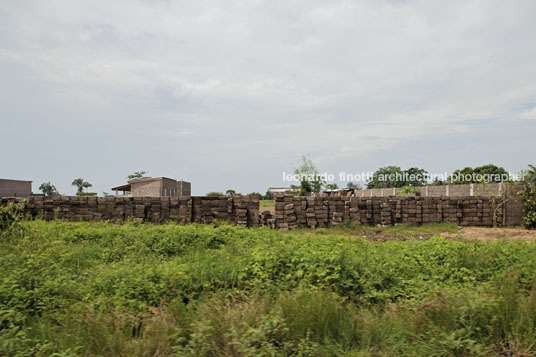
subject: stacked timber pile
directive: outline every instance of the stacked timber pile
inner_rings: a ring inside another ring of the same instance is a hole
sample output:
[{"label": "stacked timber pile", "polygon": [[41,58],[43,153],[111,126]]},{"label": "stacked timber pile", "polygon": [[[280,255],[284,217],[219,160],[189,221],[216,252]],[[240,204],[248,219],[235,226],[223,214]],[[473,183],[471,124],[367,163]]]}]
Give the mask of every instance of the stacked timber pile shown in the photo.
[{"label": "stacked timber pile", "polygon": [[87,221],[108,220],[116,222],[122,222],[131,218],[135,218],[157,223],[164,222],[169,220],[184,223],[194,222],[201,223],[210,223],[213,219],[227,220],[240,225],[255,227],[259,225],[259,201],[257,197],[244,196],[228,197],[182,197],[178,198],[162,197],[105,197],[83,196],[54,196],[50,197],[38,196],[31,196],[28,200],[28,208],[32,216],[38,217],[46,220],[61,219],[73,221]]},{"label": "stacked timber pile", "polygon": [[[324,227],[337,225],[348,219],[363,225],[372,226],[389,226],[401,224],[412,226],[430,223],[449,221],[462,225],[491,226],[493,214],[489,199],[482,197],[469,197],[465,198],[445,197],[375,197],[366,198],[339,196],[319,196],[297,197],[285,195],[277,195],[275,206],[275,227],[284,230],[293,229],[299,227]],[[499,223],[503,213],[499,210]]]},{"label": "stacked timber pile", "polygon": [[234,215],[231,221],[235,222],[240,225],[251,227],[255,227],[259,226],[259,198],[255,196],[233,196],[232,199],[233,209]]},{"label": "stacked timber pile", "polygon": [[275,228],[275,217],[271,212],[270,210],[264,210],[266,211],[262,211],[260,215],[260,223],[259,221],[260,226],[263,226],[271,228]]}]

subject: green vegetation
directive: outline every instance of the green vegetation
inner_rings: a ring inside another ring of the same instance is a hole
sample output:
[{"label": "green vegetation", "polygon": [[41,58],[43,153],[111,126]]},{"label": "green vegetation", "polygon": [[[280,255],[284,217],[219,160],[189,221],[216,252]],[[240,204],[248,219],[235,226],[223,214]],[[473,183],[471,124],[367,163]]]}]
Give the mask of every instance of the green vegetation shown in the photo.
[{"label": "green vegetation", "polygon": [[57,195],[59,194],[57,188],[49,182],[45,182],[47,183],[42,183],[39,188],[45,196],[52,196]]},{"label": "green vegetation", "polygon": [[427,179],[429,174],[426,170],[417,168],[416,167],[403,170],[397,166],[386,166],[388,167],[383,167],[374,172],[366,187],[369,189],[378,188],[398,188],[406,186],[423,186],[427,184]]},{"label": "green vegetation", "polygon": [[220,192],[210,192],[206,194],[206,197],[224,197],[225,195],[224,193]]},{"label": "green vegetation", "polygon": [[2,200],[0,197],[0,232],[11,229],[13,226],[17,226],[25,217],[26,201],[16,202],[12,201],[8,202],[4,205]]},{"label": "green vegetation", "polygon": [[508,172],[504,168],[495,166],[494,164],[488,164],[476,168],[466,167],[462,169],[454,171],[450,180],[452,184],[459,184],[480,183],[484,182],[484,178],[486,178],[488,182],[503,182],[508,180]]},{"label": "green vegetation", "polygon": [[87,182],[82,178],[78,178],[73,180],[72,185],[77,187],[77,195],[82,194],[85,187],[86,188],[92,187],[92,184],[88,182]]},{"label": "green vegetation", "polygon": [[416,187],[412,186],[405,186],[398,188],[396,191],[397,194],[406,196],[410,196],[414,195],[416,196],[420,196],[420,192]]},{"label": "green vegetation", "polygon": [[320,175],[316,166],[312,160],[303,154],[297,165],[294,169],[294,174],[300,176],[300,184],[298,194],[299,196],[303,196],[309,192],[320,192],[326,184],[325,179],[322,175]]},{"label": "green vegetation", "polygon": [[129,181],[132,180],[139,180],[151,178],[150,176],[146,176],[147,173],[148,175],[148,171],[137,171],[132,174],[128,175],[127,178]]},{"label": "green vegetation", "polygon": [[536,354],[536,245],[523,242],[466,242],[430,236],[444,231],[457,232],[457,227],[449,223],[420,227],[393,227],[388,231],[396,236],[423,235],[426,239],[394,240],[376,244],[351,233],[374,232],[374,228],[363,228],[346,223],[334,229],[305,230],[287,233],[261,228],[250,229],[223,224],[209,225],[144,224],[134,221],[126,224],[23,221],[0,232],[0,356],[253,356],[453,356],[532,355]]},{"label": "green vegetation", "polygon": [[274,207],[275,205],[275,200],[273,200],[263,199],[259,201],[259,204],[260,208],[270,207]]},{"label": "green vegetation", "polygon": [[519,193],[523,199],[523,205],[524,215],[522,219],[524,226],[529,229],[536,229],[536,183],[527,183],[524,184],[523,190]]}]

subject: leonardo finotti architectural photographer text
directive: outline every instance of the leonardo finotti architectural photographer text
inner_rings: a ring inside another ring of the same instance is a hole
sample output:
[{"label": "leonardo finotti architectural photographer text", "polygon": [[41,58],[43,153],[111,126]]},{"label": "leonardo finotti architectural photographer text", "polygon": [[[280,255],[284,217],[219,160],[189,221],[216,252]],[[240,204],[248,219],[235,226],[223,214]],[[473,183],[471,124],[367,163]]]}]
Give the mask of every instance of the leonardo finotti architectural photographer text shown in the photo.
[{"label": "leonardo finotti architectural photographer text", "polygon": [[[520,181],[524,179],[525,174],[508,172],[507,174],[478,174],[474,173],[468,174],[463,174],[457,173],[449,174],[446,172],[439,174],[432,174],[428,173],[422,174],[412,174],[404,172],[393,174],[377,174],[377,180],[383,182],[394,182],[398,181],[405,182],[432,182],[439,181],[447,183],[464,182],[479,182],[488,183],[493,182]],[[333,182],[337,179],[340,182],[366,182],[371,180],[374,176],[374,172],[363,172],[359,173],[354,173],[340,172],[336,174],[326,172],[317,175],[311,174],[297,174],[282,172],[283,182],[319,181]]]}]

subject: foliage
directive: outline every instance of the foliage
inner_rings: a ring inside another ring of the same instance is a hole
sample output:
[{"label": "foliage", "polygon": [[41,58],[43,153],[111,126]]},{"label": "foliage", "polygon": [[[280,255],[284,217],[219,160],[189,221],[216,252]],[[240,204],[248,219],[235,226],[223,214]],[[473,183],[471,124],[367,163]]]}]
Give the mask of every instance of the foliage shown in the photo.
[{"label": "foliage", "polygon": [[524,171],[524,174],[523,181],[527,183],[536,183],[536,166],[528,164],[529,168],[528,169]]},{"label": "foliage", "polygon": [[525,183],[523,189],[520,193],[523,200],[523,207],[524,215],[522,219],[525,227],[529,229],[536,229],[536,183]]},{"label": "foliage", "polygon": [[397,166],[388,166],[377,169],[372,176],[372,177],[367,184],[367,189],[378,188],[397,188],[405,186],[423,186],[427,184],[428,171],[414,167],[404,170]]},{"label": "foliage", "polygon": [[327,190],[338,190],[339,188],[337,184],[335,183],[331,184],[326,184],[325,187]]},{"label": "foliage", "polygon": [[88,181],[87,183],[83,178],[78,178],[74,180],[73,179],[72,186],[77,186],[77,193],[82,193],[85,187],[86,188],[92,187],[92,183],[91,185]]},{"label": "foliage", "polygon": [[[534,355],[536,351],[536,245],[522,242],[465,242],[436,237],[426,240],[391,241],[384,243],[367,242],[354,235],[338,236],[328,229],[322,237],[311,231],[285,233],[263,228],[247,228],[228,225],[156,225],[133,222],[127,224],[21,221],[22,229],[0,232],[0,356],[200,356],[311,356],[360,355],[447,356]],[[419,227],[393,227],[393,232],[440,232],[453,227],[434,225]]]},{"label": "foliage", "polygon": [[250,196],[254,196],[258,198],[260,199],[258,200],[262,200],[264,196],[261,193],[257,192],[252,192],[246,195]]},{"label": "foliage", "polygon": [[[95,192],[77,192],[76,195],[79,196],[97,196],[97,193]],[[108,197],[112,197],[114,196],[109,195]]]},{"label": "foliage", "polygon": [[489,198],[492,209],[492,215],[493,227],[497,227],[499,222],[498,221],[499,211],[503,209],[506,203],[512,199],[518,192],[514,192],[516,188],[516,182],[503,182],[503,186],[502,190],[498,191],[495,190],[485,183],[480,183],[479,185],[484,194]]},{"label": "foliage", "polygon": [[414,195],[416,196],[420,196],[420,192],[416,187],[412,186],[404,186],[397,189],[396,192],[398,194],[406,196],[410,196]]},{"label": "foliage", "polygon": [[220,192],[210,192],[206,194],[206,197],[224,197],[225,195],[224,193]]},{"label": "foliage", "polygon": [[128,175],[127,178],[130,181],[135,180],[139,180],[151,178],[150,176],[144,176],[149,172],[147,171],[137,171],[132,174]]},{"label": "foliage", "polygon": [[105,197],[113,197],[115,196],[106,192],[102,192],[102,196]]},{"label": "foliage", "polygon": [[308,192],[320,192],[326,183],[325,178],[320,175],[316,166],[311,159],[304,155],[303,154],[300,160],[294,170],[294,174],[301,176],[298,196],[304,196]]},{"label": "foliage", "polygon": [[448,183],[455,184],[484,183],[483,179],[478,180],[479,177],[487,177],[490,179],[485,183],[492,182],[506,182],[505,177],[508,177],[508,172],[503,168],[492,164],[489,164],[474,168],[468,167],[454,171]]},{"label": "foliage", "polygon": [[26,203],[25,201],[17,202],[11,201],[4,205],[0,197],[0,231],[6,230],[20,223],[24,219],[25,215]]},{"label": "foliage", "polygon": [[267,190],[265,194],[262,198],[262,199],[267,200],[273,200],[275,197],[273,193],[268,190]]},{"label": "foliage", "polygon": [[57,195],[59,194],[55,186],[50,183],[51,182],[45,182],[47,183],[42,183],[39,188],[39,190],[41,190],[45,196],[52,196]]},{"label": "foliage", "polygon": [[237,195],[237,192],[235,190],[229,189],[225,192],[226,197],[227,196],[233,196]]},{"label": "foliage", "polygon": [[355,184],[352,182],[348,182],[346,186],[349,189],[353,189],[357,190],[362,189],[361,185],[359,184]]}]

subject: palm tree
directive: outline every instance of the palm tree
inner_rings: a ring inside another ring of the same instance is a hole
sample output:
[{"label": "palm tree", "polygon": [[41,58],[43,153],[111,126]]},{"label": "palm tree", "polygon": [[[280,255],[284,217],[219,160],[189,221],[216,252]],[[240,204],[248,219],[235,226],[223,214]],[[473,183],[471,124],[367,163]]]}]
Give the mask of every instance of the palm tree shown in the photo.
[{"label": "palm tree", "polygon": [[85,182],[83,178],[77,178],[72,182],[72,186],[76,186],[77,187],[77,191],[78,193],[82,193],[84,188],[87,188],[92,187],[92,184],[88,183],[90,182]]},{"label": "palm tree", "polygon": [[57,195],[58,193],[56,187],[49,182],[45,182],[47,183],[42,183],[39,188],[43,193],[44,195],[49,196]]}]

